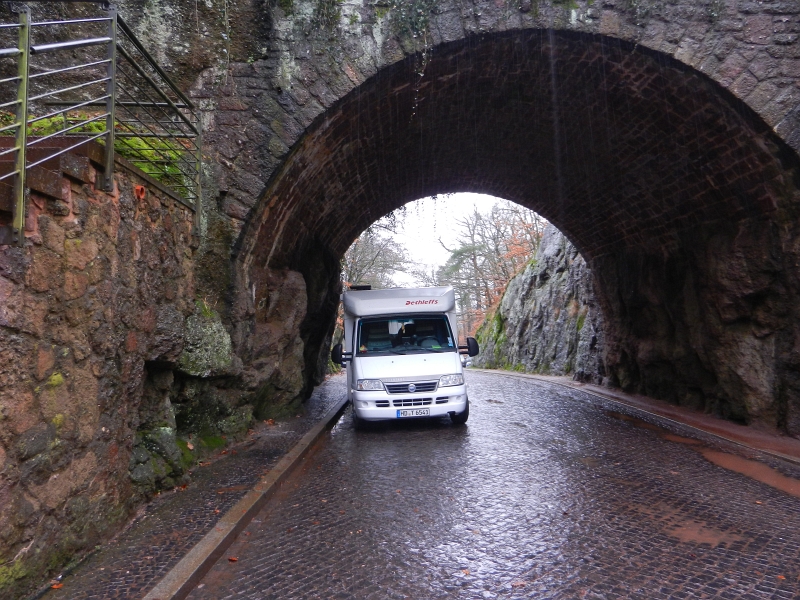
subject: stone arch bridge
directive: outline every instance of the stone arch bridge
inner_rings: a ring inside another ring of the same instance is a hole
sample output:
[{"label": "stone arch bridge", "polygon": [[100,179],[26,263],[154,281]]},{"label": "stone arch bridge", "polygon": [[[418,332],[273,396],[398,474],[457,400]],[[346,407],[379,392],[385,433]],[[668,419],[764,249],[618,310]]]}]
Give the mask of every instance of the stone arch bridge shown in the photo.
[{"label": "stone arch bridge", "polygon": [[[367,1],[303,0],[203,2],[133,0],[121,8],[139,35],[203,108],[206,156],[204,235],[196,250],[183,231],[189,218],[155,187],[138,200],[139,174],[118,182],[119,195],[101,198],[91,190],[92,174],[57,187],[68,199],[38,198],[26,249],[0,249],[0,434],[0,504],[14,508],[0,516],[0,562],[22,572],[43,572],[67,551],[88,547],[138,499],[131,473],[152,485],[147,458],[160,452],[164,486],[179,479],[181,453],[174,441],[175,403],[195,403],[204,394],[234,406],[249,403],[259,410],[300,400],[322,376],[339,292],[338,260],[355,237],[374,220],[407,202],[433,194],[471,190],[503,197],[538,211],[567,234],[590,264],[607,326],[604,376],[615,385],[800,436],[800,6],[795,0],[603,0],[592,3],[549,0],[439,0]],[[209,343],[226,355],[187,360],[186,354]],[[238,412],[230,410],[226,423],[235,428]],[[85,514],[97,515],[87,529]]]},{"label": "stone arch bridge", "polygon": [[[211,239],[224,230],[234,250],[230,262],[208,248],[201,265],[231,264],[226,299],[234,345],[245,366],[242,380],[265,396],[291,396],[320,378],[337,296],[338,259],[357,234],[381,216],[411,200],[438,193],[473,191],[498,195],[537,210],[566,233],[591,265],[610,337],[605,374],[613,384],[746,421],[758,420],[798,433],[800,429],[796,297],[798,169],[800,142],[800,81],[799,8],[793,3],[606,1],[596,5],[498,2],[415,2],[420,19],[398,7],[346,2],[325,14],[325,2],[291,2],[272,9],[260,57],[200,73],[193,91],[208,104],[207,139],[217,153],[218,207],[210,222]],[[279,301],[283,287],[308,300],[302,318],[294,311],[291,331],[276,325],[287,322]]]}]

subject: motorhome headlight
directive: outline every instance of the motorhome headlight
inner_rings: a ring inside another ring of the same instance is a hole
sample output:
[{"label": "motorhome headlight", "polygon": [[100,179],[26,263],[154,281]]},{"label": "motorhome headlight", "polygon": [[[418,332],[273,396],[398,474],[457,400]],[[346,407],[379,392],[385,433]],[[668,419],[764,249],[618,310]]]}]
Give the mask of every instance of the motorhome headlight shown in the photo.
[{"label": "motorhome headlight", "polygon": [[363,391],[367,391],[384,390],[381,380],[362,379],[357,381],[357,389]]},{"label": "motorhome headlight", "polygon": [[462,385],[464,384],[463,374],[453,374],[449,375],[446,375],[440,378],[439,387],[444,387]]}]

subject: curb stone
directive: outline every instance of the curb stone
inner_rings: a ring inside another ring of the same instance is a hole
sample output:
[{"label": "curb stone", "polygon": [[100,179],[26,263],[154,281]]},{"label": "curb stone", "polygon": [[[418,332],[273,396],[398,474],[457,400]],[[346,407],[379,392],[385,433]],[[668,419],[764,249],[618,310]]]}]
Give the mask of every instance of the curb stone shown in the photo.
[{"label": "curb stone", "polygon": [[161,581],[144,596],[143,600],[181,600],[185,598],[222,555],[251,520],[263,507],[279,486],[300,463],[313,445],[337,420],[349,402],[345,399],[333,407],[322,420],[309,431],[303,437],[293,448],[282,457],[275,467],[266,475],[235,505],[219,520],[212,530],[207,533],[167,574]]}]

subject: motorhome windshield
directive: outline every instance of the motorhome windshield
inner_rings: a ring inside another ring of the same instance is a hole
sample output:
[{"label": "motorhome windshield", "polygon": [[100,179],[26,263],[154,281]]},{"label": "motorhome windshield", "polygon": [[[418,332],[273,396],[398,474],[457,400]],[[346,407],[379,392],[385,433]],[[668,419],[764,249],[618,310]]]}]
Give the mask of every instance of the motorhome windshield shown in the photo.
[{"label": "motorhome windshield", "polygon": [[446,315],[410,316],[406,315],[389,317],[365,318],[358,322],[357,355],[367,356],[376,355],[451,352],[458,351]]}]

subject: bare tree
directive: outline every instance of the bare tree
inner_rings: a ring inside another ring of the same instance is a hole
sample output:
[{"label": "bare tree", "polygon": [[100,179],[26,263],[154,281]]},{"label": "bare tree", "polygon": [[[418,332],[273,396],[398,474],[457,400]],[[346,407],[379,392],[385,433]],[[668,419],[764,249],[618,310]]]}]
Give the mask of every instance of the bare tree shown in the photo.
[{"label": "bare tree", "polygon": [[404,272],[407,268],[409,262],[406,256],[406,249],[394,240],[380,221],[367,229],[357,238],[346,252],[342,262],[342,278],[345,283],[352,285],[363,285],[368,284],[377,289],[395,287],[394,277],[396,272]]},{"label": "bare tree", "polygon": [[488,309],[499,301],[509,280],[526,265],[537,249],[546,221],[536,213],[508,201],[500,201],[494,205],[488,214],[483,214],[476,210],[470,215],[455,221],[461,233],[455,246],[451,248],[443,245],[451,254],[446,264],[438,270],[436,279],[438,284],[450,284],[456,289],[464,328],[468,335],[472,334],[481,323]]}]

